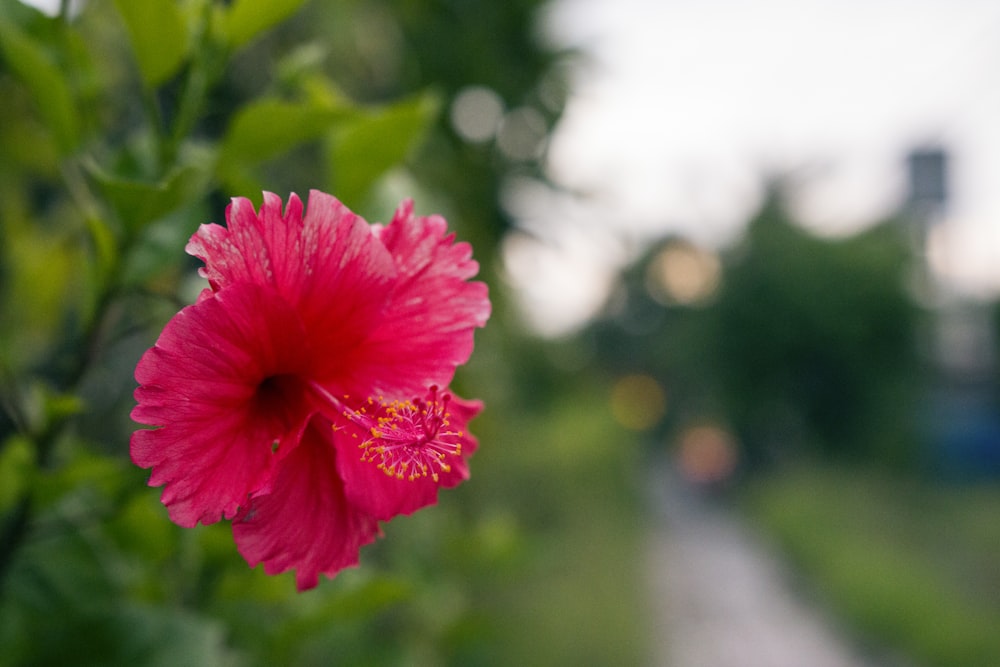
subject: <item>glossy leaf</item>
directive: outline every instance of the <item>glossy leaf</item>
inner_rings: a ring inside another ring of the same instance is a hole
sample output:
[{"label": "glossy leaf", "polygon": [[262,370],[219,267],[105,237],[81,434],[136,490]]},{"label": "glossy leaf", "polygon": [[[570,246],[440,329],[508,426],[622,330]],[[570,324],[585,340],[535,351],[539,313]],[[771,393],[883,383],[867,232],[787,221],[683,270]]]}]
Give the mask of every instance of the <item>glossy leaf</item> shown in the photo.
[{"label": "glossy leaf", "polygon": [[32,94],[39,113],[45,124],[51,131],[59,152],[64,155],[73,152],[78,144],[80,135],[80,121],[72,92],[63,73],[38,43],[22,33],[16,28],[0,19],[0,50],[6,63]]},{"label": "glossy leaf", "polygon": [[224,30],[231,47],[238,48],[248,43],[261,32],[276,25],[293,14],[304,2],[304,0],[236,0],[233,4],[224,18]]},{"label": "glossy leaf", "polygon": [[224,171],[236,169],[249,163],[258,162],[278,155],[305,141],[321,136],[332,128],[333,124],[347,117],[350,112],[347,108],[307,103],[288,102],[275,99],[262,99],[243,108],[233,121],[223,140],[220,158],[220,166]]},{"label": "glossy leaf", "polygon": [[208,168],[206,163],[210,163],[211,156],[206,155],[203,163],[179,166],[158,183],[120,178],[104,171],[92,164],[88,165],[89,172],[96,181],[104,195],[111,204],[127,229],[139,229],[199,196],[208,183]]},{"label": "glossy leaf", "polygon": [[416,147],[438,112],[439,106],[437,98],[431,95],[422,95],[376,111],[347,124],[336,132],[333,139],[329,156],[333,178],[332,190],[344,201],[357,202],[363,199],[377,179],[393,167],[403,162]]},{"label": "glossy leaf", "polygon": [[115,5],[124,20],[143,81],[152,88],[164,82],[177,72],[188,52],[188,38],[184,18],[175,0],[115,0]]}]

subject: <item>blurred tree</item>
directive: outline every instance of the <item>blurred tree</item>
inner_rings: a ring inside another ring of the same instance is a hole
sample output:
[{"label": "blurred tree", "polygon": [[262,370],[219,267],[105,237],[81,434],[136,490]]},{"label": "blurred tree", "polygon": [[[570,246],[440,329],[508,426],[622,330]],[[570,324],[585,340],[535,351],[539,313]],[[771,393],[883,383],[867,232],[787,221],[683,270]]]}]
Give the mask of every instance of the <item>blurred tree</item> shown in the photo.
[{"label": "blurred tree", "polygon": [[750,465],[804,456],[863,459],[892,464],[911,464],[917,454],[915,423],[921,392],[922,371],[917,348],[917,329],[920,313],[904,288],[904,271],[912,268],[906,238],[896,221],[886,222],[843,241],[819,239],[793,223],[774,191],[748,225],[743,241],[726,255],[718,289],[691,303],[658,300],[650,289],[650,272],[663,249],[685,242],[673,239],[655,247],[623,275],[623,285],[610,312],[614,315],[594,325],[590,333],[604,358],[619,372],[651,372],[666,384],[671,408],[662,429],[668,431],[693,420],[710,419],[729,424],[736,431]]},{"label": "blurred tree", "polygon": [[846,240],[819,240],[793,224],[774,195],[750,224],[744,244],[732,256],[718,302],[714,352],[726,409],[750,453],[758,459],[787,456],[805,444],[826,457],[864,459],[893,464],[912,464],[917,453],[915,427],[921,395],[921,370],[916,339],[919,312],[904,289],[904,271],[913,268],[899,223],[887,222]]}]

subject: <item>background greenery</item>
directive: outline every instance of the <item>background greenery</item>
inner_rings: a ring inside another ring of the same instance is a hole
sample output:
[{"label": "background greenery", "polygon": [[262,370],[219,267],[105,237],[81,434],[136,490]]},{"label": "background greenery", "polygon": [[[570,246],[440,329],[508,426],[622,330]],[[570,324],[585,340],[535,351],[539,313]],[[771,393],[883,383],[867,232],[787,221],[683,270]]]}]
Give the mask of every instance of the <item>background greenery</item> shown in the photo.
[{"label": "background greenery", "polygon": [[[602,664],[643,659],[639,583],[622,576],[621,563],[633,560],[640,540],[639,507],[631,480],[637,451],[612,420],[602,391],[558,395],[539,407],[524,390],[533,365],[514,359],[519,341],[497,285],[496,246],[507,224],[495,202],[505,174],[539,172],[535,158],[508,158],[490,141],[466,143],[450,128],[448,106],[469,85],[488,86],[512,109],[530,107],[550,125],[559,113],[557,58],[532,38],[537,2],[214,0],[129,0],[68,3],[52,18],[13,0],[0,2],[0,357],[3,409],[0,426],[0,665],[155,665],[413,665]],[[412,196],[420,213],[443,212],[461,237],[473,242],[496,306],[494,321],[479,337],[475,361],[458,376],[464,394],[483,397],[490,409],[473,425],[483,444],[472,482],[443,495],[439,507],[386,525],[386,539],[364,550],[362,566],[299,596],[289,575],[272,578],[246,567],[225,524],[183,530],[170,523],[145,473],[128,463],[133,366],[170,316],[198,293],[197,263],[182,252],[187,239],[203,222],[220,221],[229,196],[247,196],[259,203],[261,189],[304,194],[313,186],[333,193],[370,220],[387,220],[401,198]]]},{"label": "background greenery", "polygon": [[[664,387],[669,409],[654,431],[684,471],[684,434],[693,426],[711,425],[728,434],[740,461],[733,475],[700,484],[701,489],[761,530],[798,574],[806,592],[834,614],[870,653],[917,666],[1000,665],[998,634],[1000,541],[997,502],[1000,442],[997,378],[989,363],[997,342],[981,350],[972,373],[947,368],[934,354],[935,322],[943,303],[922,301],[914,294],[914,279],[928,275],[912,242],[915,221],[904,213],[848,238],[821,239],[804,230],[787,211],[780,182],[748,224],[742,239],[720,257],[720,279],[707,295],[692,302],[666,300],[651,285],[662,251],[690,245],[673,237],[650,249],[624,274],[616,307],[584,333],[601,364],[616,373],[645,373]],[[955,300],[943,304],[995,318],[996,304]]]},{"label": "background greenery", "polygon": [[755,480],[745,491],[748,515],[758,522],[809,579],[811,592],[841,615],[863,643],[884,654],[887,649],[919,665],[964,667],[996,665],[1000,659],[1000,636],[995,632],[1000,620],[1000,579],[997,564],[1000,553],[1000,491],[994,486],[937,484],[867,468],[809,467]]},{"label": "background greenery", "polygon": [[[626,269],[608,309],[582,331],[558,341],[535,340],[520,329],[498,263],[499,244],[512,224],[498,203],[508,177],[542,179],[545,136],[559,118],[567,91],[566,54],[552,52],[536,35],[542,0],[92,0],[49,17],[14,0],[0,0],[0,647],[0,664],[386,665],[643,664],[656,620],[647,618],[642,573],[648,468],[677,453],[690,426],[710,424],[728,435],[738,467],[704,491],[755,521],[803,573],[810,589],[866,642],[926,666],[1000,665],[996,472],[1000,462],[995,439],[978,449],[944,451],[929,421],[942,380],[925,353],[932,314],[906,285],[918,266],[904,215],[849,239],[818,239],[795,224],[777,183],[738,244],[718,255],[719,283],[698,301],[672,301],[650,290],[650,273],[664,249],[688,242],[663,238]],[[300,596],[290,576],[268,577],[239,558],[227,526],[176,528],[128,456],[134,365],[173,313],[194,299],[202,284],[182,247],[200,223],[221,220],[228,198],[314,189],[328,190],[371,221],[386,220],[400,199],[412,195],[420,213],[443,212],[461,239],[472,240],[496,308],[471,361],[456,377],[461,394],[484,398],[488,408],[472,425],[482,444],[469,482],[442,495],[439,506],[386,525],[386,538],[362,552],[362,565]],[[524,151],[504,151],[496,137],[464,140],[449,122],[453,100],[472,85],[498,94],[506,120],[525,112],[539,124]],[[974,391],[980,414],[997,415],[993,378]]]}]

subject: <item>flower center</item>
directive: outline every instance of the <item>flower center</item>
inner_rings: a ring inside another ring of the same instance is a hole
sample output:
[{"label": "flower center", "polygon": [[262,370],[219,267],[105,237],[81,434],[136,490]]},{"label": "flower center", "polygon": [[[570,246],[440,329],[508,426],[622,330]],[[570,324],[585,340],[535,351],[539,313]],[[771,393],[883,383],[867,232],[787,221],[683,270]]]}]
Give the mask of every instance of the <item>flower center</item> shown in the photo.
[{"label": "flower center", "polygon": [[461,455],[461,440],[463,432],[450,429],[448,406],[452,396],[446,393],[438,395],[438,387],[432,385],[426,399],[396,400],[388,402],[381,398],[370,398],[360,409],[343,411],[345,417],[365,430],[369,436],[359,443],[363,461],[374,463],[389,476],[412,481],[430,476],[435,482],[439,481],[440,474],[452,471],[447,457]]},{"label": "flower center", "polygon": [[271,453],[277,453],[286,434],[294,430],[297,422],[302,419],[300,406],[302,401],[303,389],[301,381],[293,374],[275,374],[263,378],[257,386],[251,409],[257,415],[266,416],[273,429],[274,439],[270,442]]}]

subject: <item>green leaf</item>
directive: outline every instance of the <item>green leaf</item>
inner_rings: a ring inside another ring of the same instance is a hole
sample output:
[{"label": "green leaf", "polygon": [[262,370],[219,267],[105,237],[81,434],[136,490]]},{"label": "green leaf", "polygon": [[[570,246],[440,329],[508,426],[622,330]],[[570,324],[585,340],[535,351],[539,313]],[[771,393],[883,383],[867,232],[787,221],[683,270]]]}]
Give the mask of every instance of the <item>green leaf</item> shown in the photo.
[{"label": "green leaf", "polygon": [[[261,193],[268,189],[263,180],[250,169],[239,165],[229,165],[221,171],[219,176],[225,191],[232,193],[243,193],[254,201],[254,193]],[[259,206],[261,202],[257,201],[254,206]]]},{"label": "green leaf", "polygon": [[[80,561],[89,556],[78,553],[64,554],[53,547],[50,551],[67,562],[61,563],[47,554],[50,563],[45,571],[25,569],[26,578],[38,587],[30,601],[35,603],[21,619],[25,637],[12,664],[49,665],[103,665],[109,667],[140,665],[155,667],[186,665],[201,667],[238,664],[226,646],[224,629],[217,621],[182,610],[139,604],[126,599],[115,589],[96,588],[88,584],[90,579],[104,574],[91,562],[80,568]],[[17,588],[27,588],[19,582]]]},{"label": "green leaf", "polygon": [[114,266],[118,255],[118,243],[115,235],[104,220],[93,216],[88,216],[85,221],[94,247],[95,259],[94,268],[99,279],[103,281],[109,274]]},{"label": "green leaf", "polygon": [[346,125],[336,132],[333,138],[329,156],[333,178],[333,190],[341,200],[357,204],[363,200],[378,179],[393,167],[403,162],[416,147],[437,114],[440,106],[437,98],[429,93],[380,109]]},{"label": "green leaf", "polygon": [[[54,613],[64,622],[74,615],[90,611],[115,601],[115,579],[123,573],[111,562],[114,557],[104,546],[104,540],[89,528],[96,517],[85,496],[77,495],[72,505],[65,505],[57,511],[50,507],[43,510],[38,503],[33,504],[33,520],[39,529],[44,528],[45,539],[28,539],[18,549],[6,582],[5,593],[19,601],[22,608],[38,614],[41,624],[50,623]],[[35,651],[40,647],[58,643],[55,633],[46,632],[36,638],[38,627],[31,633]],[[49,661],[39,658],[33,664],[94,664],[83,660],[69,661]],[[66,508],[71,506],[76,516],[69,516]]]},{"label": "green leaf", "polygon": [[174,75],[188,54],[188,37],[183,15],[175,0],[115,0],[115,4],[126,25],[142,78],[148,86],[155,87]]},{"label": "green leaf", "polygon": [[232,171],[237,173],[249,163],[260,162],[285,152],[300,143],[320,136],[331,129],[334,124],[349,116],[351,110],[345,107],[313,103],[290,102],[274,99],[262,99],[244,107],[234,119],[223,140],[220,156],[220,168],[223,172]]},{"label": "green leaf", "polygon": [[23,427],[27,433],[36,434],[42,432],[54,422],[79,413],[84,407],[82,400],[73,394],[58,392],[40,378],[34,377],[17,388],[16,400],[17,410],[23,422]]},{"label": "green leaf", "polygon": [[58,469],[49,471],[37,477],[33,490],[36,499],[43,508],[58,504],[78,509],[82,504],[78,499],[84,495],[88,498],[87,511],[95,511],[98,505],[98,498],[102,502],[112,502],[123,486],[131,481],[127,476],[132,471],[121,458],[86,451],[82,448],[72,453],[71,459],[61,465]]},{"label": "green leaf", "polygon": [[178,166],[159,182],[149,182],[123,178],[107,173],[93,163],[87,165],[88,171],[98,184],[105,198],[110,202],[126,228],[130,230],[140,229],[200,195],[207,186],[209,179],[207,164],[211,163],[211,155],[205,155],[203,160],[196,163]]},{"label": "green leaf", "polygon": [[[81,244],[70,242],[65,235],[53,232],[52,226],[34,223],[34,218],[18,220],[15,213],[5,218],[2,242],[5,266],[2,282],[6,298],[2,318],[6,330],[4,356],[15,368],[32,369],[51,353],[51,345],[63,335],[67,320],[84,307],[85,287],[80,275],[86,270]],[[41,401],[29,419],[42,420]],[[33,433],[41,422],[33,421],[27,429]]]},{"label": "green leaf", "polygon": [[80,133],[80,122],[77,112],[77,106],[68,83],[59,68],[39,45],[10,24],[0,21],[0,51],[10,68],[30,91],[43,121],[52,133],[60,153],[64,155],[72,153],[78,144]]},{"label": "green leaf", "polygon": [[11,508],[28,486],[35,469],[34,462],[34,454],[32,444],[25,438],[18,436],[13,436],[1,444],[0,453],[0,517]]},{"label": "green leaf", "polygon": [[377,575],[361,581],[356,587],[342,589],[338,596],[331,598],[325,606],[325,613],[329,619],[345,620],[363,618],[371,618],[399,603],[413,597],[415,593],[413,584],[401,578],[385,575]]},{"label": "green leaf", "polygon": [[[329,635],[329,627],[343,628],[346,624],[355,624],[357,628],[375,622],[379,616],[414,600],[416,593],[413,583],[402,578],[358,573],[354,577],[342,572],[336,588],[328,587],[324,595],[318,598],[308,612],[301,604],[297,607],[295,615],[289,614],[286,622],[272,631],[270,640],[275,656],[292,656]],[[354,664],[348,657],[347,663]]]},{"label": "green leaf", "polygon": [[84,410],[85,406],[84,401],[77,395],[70,393],[57,392],[43,385],[43,405],[46,421],[49,422],[60,420],[78,414]]},{"label": "green leaf", "polygon": [[234,657],[226,646],[224,629],[217,621],[182,610],[142,606],[133,604],[114,612],[107,624],[113,632],[112,651],[108,664],[120,666],[142,664],[151,667],[171,667],[179,665],[225,665],[234,664]]},{"label": "green leaf", "polygon": [[276,25],[293,14],[304,2],[304,0],[236,0],[223,19],[223,30],[231,47],[235,49],[245,45],[261,32]]},{"label": "green leaf", "polygon": [[178,546],[177,532],[179,528],[170,522],[163,506],[159,500],[159,495],[148,490],[142,490],[134,495],[129,501],[119,506],[116,512],[107,525],[109,534],[122,551],[148,565],[151,571],[162,566],[169,559],[175,557]]},{"label": "green leaf", "polygon": [[176,276],[179,269],[178,258],[183,256],[185,246],[193,230],[191,223],[191,216],[188,208],[182,208],[153,222],[144,228],[138,238],[138,242],[131,250],[126,258],[120,278],[123,285],[132,286],[150,286],[160,278]]}]

